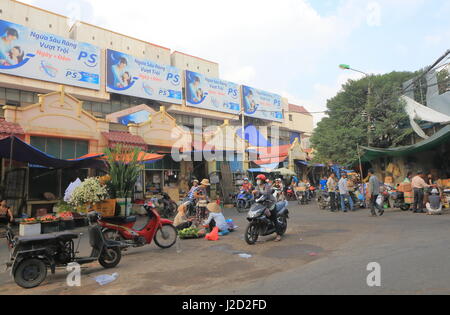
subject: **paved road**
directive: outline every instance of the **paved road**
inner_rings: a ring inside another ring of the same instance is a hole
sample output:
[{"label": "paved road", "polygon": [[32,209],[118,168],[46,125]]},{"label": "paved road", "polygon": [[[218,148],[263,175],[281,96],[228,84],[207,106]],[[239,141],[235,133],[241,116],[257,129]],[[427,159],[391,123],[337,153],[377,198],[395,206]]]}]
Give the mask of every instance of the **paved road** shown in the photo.
[{"label": "paved road", "polygon": [[[273,237],[263,238],[256,246],[247,246],[243,240],[243,232],[246,224],[244,215],[237,215],[234,209],[226,209],[226,216],[234,218],[240,229],[216,242],[201,240],[182,241],[178,247],[162,251],[153,245],[127,252],[118,268],[110,272],[94,264],[83,270],[82,288],[66,288],[64,270],[48,277],[40,288],[25,291],[17,287],[7,274],[0,272],[0,294],[298,294],[450,294],[450,215],[436,216],[416,215],[399,211],[389,210],[382,218],[371,218],[365,210],[354,213],[332,213],[318,210],[315,205],[300,207],[292,204],[288,233],[282,243],[272,242]],[[370,262],[380,263],[382,287],[370,289],[365,282],[369,272],[365,269]],[[120,276],[114,283],[101,287],[92,280],[95,275],[118,272]],[[0,241],[0,261],[6,261],[8,251]],[[253,258],[245,259],[239,257],[240,252],[251,254]],[[82,248],[87,249],[85,241]]]},{"label": "paved road", "polygon": [[[363,221],[369,223],[367,230],[355,234],[354,238],[344,244],[330,255],[316,261],[285,272],[281,272],[238,289],[224,290],[216,293],[233,294],[344,294],[364,295],[371,294],[450,294],[450,216],[431,216],[389,211],[381,218],[368,218],[367,213],[345,214],[339,214],[335,217],[343,229],[352,229]],[[369,288],[366,280],[369,273],[366,269],[370,262],[378,262],[381,267],[381,287]]]}]

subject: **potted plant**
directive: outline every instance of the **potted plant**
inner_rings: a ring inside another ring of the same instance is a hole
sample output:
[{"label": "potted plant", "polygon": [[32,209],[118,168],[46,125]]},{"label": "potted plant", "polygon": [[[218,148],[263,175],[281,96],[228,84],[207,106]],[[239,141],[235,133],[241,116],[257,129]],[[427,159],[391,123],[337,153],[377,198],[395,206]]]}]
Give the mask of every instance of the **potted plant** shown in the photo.
[{"label": "potted plant", "polygon": [[110,149],[108,147],[105,152],[109,166],[109,180],[107,184],[111,198],[117,198],[117,202],[121,207],[121,216],[126,216],[130,214],[131,206],[131,197],[136,183],[140,173],[142,170],[142,165],[139,156],[141,152],[139,148],[126,147],[121,145],[118,145]]}]

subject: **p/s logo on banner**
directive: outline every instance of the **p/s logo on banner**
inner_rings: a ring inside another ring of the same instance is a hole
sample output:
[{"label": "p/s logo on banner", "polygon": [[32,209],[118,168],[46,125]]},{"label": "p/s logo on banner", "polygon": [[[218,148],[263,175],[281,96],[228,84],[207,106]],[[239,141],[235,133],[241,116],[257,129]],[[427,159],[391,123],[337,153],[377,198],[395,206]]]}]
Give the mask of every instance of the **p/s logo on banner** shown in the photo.
[{"label": "p/s logo on banner", "polygon": [[237,89],[229,88],[228,93],[228,95],[232,97],[233,99],[237,99],[238,97],[238,91]]},{"label": "p/s logo on banner", "polygon": [[71,70],[67,70],[66,73],[66,77],[71,79],[76,80],[78,81],[82,79],[82,75],[77,71]]},{"label": "p/s logo on banner", "polygon": [[97,66],[98,64],[98,55],[96,54],[89,54],[88,52],[82,51],[81,51],[79,56],[78,59],[79,61],[83,61],[85,65],[92,68]]},{"label": "p/s logo on banner", "polygon": [[180,75],[171,73],[168,73],[167,76],[166,80],[170,82],[172,85],[176,86],[180,85],[181,81],[180,79]]}]

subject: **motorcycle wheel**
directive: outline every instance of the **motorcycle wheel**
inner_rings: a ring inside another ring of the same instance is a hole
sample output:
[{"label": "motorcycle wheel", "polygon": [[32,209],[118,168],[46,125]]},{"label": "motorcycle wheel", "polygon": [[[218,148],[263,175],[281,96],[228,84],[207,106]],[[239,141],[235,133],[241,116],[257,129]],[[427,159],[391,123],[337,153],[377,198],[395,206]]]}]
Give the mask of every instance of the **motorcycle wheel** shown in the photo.
[{"label": "motorcycle wheel", "polygon": [[117,248],[105,248],[102,253],[98,260],[101,266],[107,269],[113,268],[117,266],[120,262],[121,258],[121,252],[120,248],[116,247]]},{"label": "motorcycle wheel", "polygon": [[243,213],[246,212],[246,202],[243,200],[238,200],[237,203],[236,208],[239,213]]},{"label": "motorcycle wheel", "polygon": [[257,241],[259,237],[258,230],[256,224],[252,223],[250,223],[247,227],[245,233],[245,240],[248,245],[254,245]]},{"label": "motorcycle wheel", "polygon": [[403,211],[409,211],[411,207],[411,205],[409,204],[402,204],[404,205],[400,206],[400,209]]},{"label": "motorcycle wheel", "polygon": [[155,244],[159,247],[163,249],[167,249],[171,247],[176,243],[177,239],[178,233],[176,229],[173,225],[163,225],[156,233],[154,238]]},{"label": "motorcycle wheel", "polygon": [[34,288],[38,286],[45,280],[47,273],[47,269],[46,265],[42,260],[38,259],[26,259],[19,264],[14,273],[14,279],[16,284],[23,288],[28,289]]},{"label": "motorcycle wheel", "polygon": [[281,236],[282,236],[286,233],[288,225],[287,220],[287,218],[283,216],[284,217],[281,217],[277,220],[281,220],[279,222],[282,224],[283,228],[281,232]]}]

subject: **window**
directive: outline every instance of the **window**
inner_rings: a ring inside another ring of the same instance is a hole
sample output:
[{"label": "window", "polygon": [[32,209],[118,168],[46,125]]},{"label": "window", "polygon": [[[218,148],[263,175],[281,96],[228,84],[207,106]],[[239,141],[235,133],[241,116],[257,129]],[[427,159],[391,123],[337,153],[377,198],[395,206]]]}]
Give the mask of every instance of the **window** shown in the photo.
[{"label": "window", "polygon": [[30,144],[40,150],[56,158],[63,159],[72,159],[80,157],[85,155],[89,153],[89,145],[88,141],[81,140],[67,139],[56,138],[46,137],[36,137],[32,136],[30,140]]},{"label": "window", "polygon": [[291,113],[289,116],[289,121],[293,122],[291,121],[293,121],[293,116]]}]

